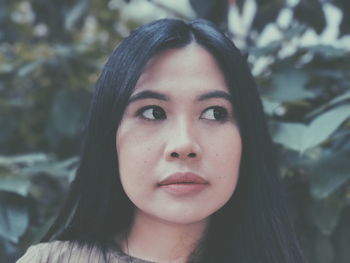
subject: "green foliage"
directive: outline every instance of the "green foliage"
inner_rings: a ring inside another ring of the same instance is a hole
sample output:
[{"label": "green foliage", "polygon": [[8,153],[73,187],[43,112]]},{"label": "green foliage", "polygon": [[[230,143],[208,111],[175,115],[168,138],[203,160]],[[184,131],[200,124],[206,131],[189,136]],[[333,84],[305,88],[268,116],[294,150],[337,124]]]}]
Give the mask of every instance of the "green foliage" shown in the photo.
[{"label": "green foliage", "polygon": [[[140,24],[140,20],[126,19],[122,12],[135,1],[53,0],[13,0],[0,2],[0,115],[0,250],[0,262],[12,262],[31,244],[38,242],[53,220],[71,181],[78,163],[79,140],[87,110],[92,89],[104,62],[118,42],[132,29]],[[294,218],[304,250],[311,263],[348,263],[350,258],[349,246],[350,226],[350,132],[350,50],[324,45],[302,46],[296,45],[292,52],[285,52],[309,28],[321,33],[325,27],[324,0],[301,0],[295,7],[282,0],[256,0],[257,12],[245,41],[245,50],[252,67],[262,61],[269,62],[255,77],[262,97],[265,111],[280,158],[280,176],[290,187],[290,201]],[[227,1],[199,1],[189,1],[197,16],[210,19],[227,30]],[[274,24],[283,7],[292,11],[294,19],[290,25],[282,29],[283,39],[261,47],[256,44],[259,36],[270,23]],[[348,0],[336,0],[331,2],[344,13],[339,26],[340,36],[350,33],[350,9]],[[170,16],[188,17],[173,9],[164,7]],[[237,5],[242,13],[245,1],[237,0]],[[153,1],[148,1],[149,5],[162,6]]]}]

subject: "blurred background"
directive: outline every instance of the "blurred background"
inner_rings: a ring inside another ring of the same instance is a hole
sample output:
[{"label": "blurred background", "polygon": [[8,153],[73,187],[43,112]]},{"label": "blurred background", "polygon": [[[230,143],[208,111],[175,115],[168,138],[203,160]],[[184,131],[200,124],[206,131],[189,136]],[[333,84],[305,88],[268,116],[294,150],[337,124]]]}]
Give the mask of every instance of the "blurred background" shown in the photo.
[{"label": "blurred background", "polygon": [[82,129],[92,91],[101,69],[108,56],[123,37],[127,36],[131,30],[154,19],[169,17],[187,20],[199,17],[211,20],[227,33],[247,57],[260,91],[269,125],[280,159],[280,177],[288,186],[291,211],[303,249],[310,263],[350,263],[350,22],[350,0],[180,0],[176,1],[124,0],[0,0],[0,262],[14,262],[30,245],[38,242],[52,222],[72,180],[79,160],[78,154]]}]

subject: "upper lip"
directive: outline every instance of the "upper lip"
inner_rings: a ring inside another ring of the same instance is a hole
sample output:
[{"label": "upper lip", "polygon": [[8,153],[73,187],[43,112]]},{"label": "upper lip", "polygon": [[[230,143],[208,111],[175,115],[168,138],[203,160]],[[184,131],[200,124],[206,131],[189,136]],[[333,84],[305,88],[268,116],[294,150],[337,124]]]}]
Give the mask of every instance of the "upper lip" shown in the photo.
[{"label": "upper lip", "polygon": [[198,175],[194,173],[188,172],[184,173],[175,173],[165,178],[165,179],[158,183],[158,185],[163,186],[161,185],[179,184],[183,183],[194,184],[208,184],[208,180],[207,182],[205,179]]}]

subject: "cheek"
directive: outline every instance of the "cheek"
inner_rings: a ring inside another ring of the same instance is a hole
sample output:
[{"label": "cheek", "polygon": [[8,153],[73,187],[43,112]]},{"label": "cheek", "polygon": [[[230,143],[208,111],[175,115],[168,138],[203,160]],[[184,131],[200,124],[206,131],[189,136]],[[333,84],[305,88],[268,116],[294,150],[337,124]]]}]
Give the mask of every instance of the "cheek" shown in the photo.
[{"label": "cheek", "polygon": [[232,129],[224,133],[220,134],[219,139],[212,143],[211,148],[213,154],[209,157],[211,158],[207,161],[213,160],[211,165],[215,170],[215,182],[217,186],[216,191],[217,195],[222,197],[222,199],[229,199],[235,190],[239,175],[240,163],[241,159],[242,147],[241,138],[239,133],[237,129]]},{"label": "cheek", "polygon": [[151,137],[144,131],[140,132],[140,129],[136,129],[129,127],[125,124],[120,126],[116,136],[116,146],[118,158],[119,170],[120,177],[123,185],[126,186],[130,184],[138,184],[145,181],[145,179],[151,170],[153,166],[157,153],[156,152],[156,142],[150,140]]},{"label": "cheek", "polygon": [[212,158],[217,162],[221,164],[219,167],[225,170],[236,170],[237,166],[239,166],[241,156],[242,148],[242,144],[240,135],[238,130],[236,127],[232,127],[222,131],[222,132],[211,137],[210,143],[208,145],[207,152],[210,153],[210,158]]}]

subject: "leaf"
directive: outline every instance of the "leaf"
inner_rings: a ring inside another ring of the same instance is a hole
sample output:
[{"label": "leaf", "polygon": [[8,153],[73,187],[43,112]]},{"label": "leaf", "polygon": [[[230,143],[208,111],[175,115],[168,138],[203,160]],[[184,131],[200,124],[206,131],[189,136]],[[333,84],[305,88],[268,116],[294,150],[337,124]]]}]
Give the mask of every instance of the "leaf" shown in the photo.
[{"label": "leaf", "polygon": [[314,96],[313,92],[306,90],[305,86],[309,80],[309,75],[305,71],[289,67],[288,67],[275,72],[272,76],[272,80],[271,87],[267,88],[268,89],[263,90],[263,95],[270,98],[274,100],[286,102],[287,101],[301,100],[302,99],[315,97]]},{"label": "leaf", "polygon": [[37,174],[43,173],[45,174],[54,175],[55,177],[68,178],[69,181],[73,179],[75,172],[79,159],[78,157],[73,157],[66,160],[60,162],[54,161],[39,163],[36,164],[22,169],[21,173],[23,177],[31,177]]},{"label": "leaf", "polygon": [[346,120],[350,117],[350,105],[343,105],[335,108],[324,113],[311,122],[311,123],[306,130],[305,134],[303,135],[305,143],[302,150],[313,147],[319,144],[324,141]]},{"label": "leaf", "polygon": [[233,1],[237,6],[240,13],[242,13],[243,7],[245,3],[245,1],[243,0],[233,0]]},{"label": "leaf", "polygon": [[75,26],[82,18],[86,13],[87,12],[89,7],[90,7],[90,0],[80,0],[72,7],[68,9],[68,11],[65,15],[64,26],[66,30],[71,31],[72,31]]},{"label": "leaf", "polygon": [[256,0],[257,6],[257,12],[252,23],[252,27],[261,33],[261,32],[265,27],[268,24],[274,22],[279,14],[280,11],[284,5],[284,1],[278,0],[270,1],[262,0],[258,0],[257,2]]},{"label": "leaf", "polygon": [[334,152],[327,150],[323,150],[320,155],[317,159],[311,160],[305,160],[300,164],[304,168],[306,173],[310,175],[310,182],[311,194],[314,199],[317,200],[325,199],[350,180],[350,151]]},{"label": "leaf", "polygon": [[227,24],[228,6],[228,1],[224,0],[190,0],[190,3],[193,9],[197,15],[197,17],[206,19],[214,23],[219,26],[223,24]]},{"label": "leaf", "polygon": [[47,124],[45,134],[49,141],[51,145],[57,145],[60,141],[62,137],[72,137],[77,135],[82,127],[82,120],[85,113],[85,107],[88,101],[87,92],[80,90],[61,89],[57,93],[54,99],[51,111],[50,118]]},{"label": "leaf", "polygon": [[306,118],[312,118],[317,115],[329,108],[336,105],[337,104],[343,102],[347,100],[350,100],[350,92],[347,92],[334,98],[330,101],[318,108],[307,114]]},{"label": "leaf", "polygon": [[308,47],[307,50],[315,55],[318,55],[326,59],[330,59],[341,58],[345,56],[348,52],[346,49],[334,47],[335,46],[321,44],[320,45],[316,45]]},{"label": "leaf", "polygon": [[10,156],[11,157],[5,156],[0,156],[0,166],[11,166],[15,165],[28,166],[38,162],[48,161],[49,159],[47,155],[43,153],[32,153],[30,154],[25,154]]},{"label": "leaf", "polygon": [[287,148],[301,152],[304,147],[303,146],[303,133],[304,135],[306,128],[307,130],[307,126],[303,124],[293,123],[289,123],[277,122],[275,126],[277,127],[273,135],[273,140],[277,143],[279,143],[287,147]]},{"label": "leaf", "polygon": [[326,20],[322,5],[318,0],[301,0],[295,8],[294,11],[294,19],[295,19],[312,27],[319,34],[322,32],[326,25]]},{"label": "leaf", "polygon": [[350,34],[350,2],[347,0],[335,0],[331,3],[333,4],[338,7],[339,7],[340,10],[342,10],[342,19],[340,25],[340,32],[341,36],[348,34]]},{"label": "leaf", "polygon": [[5,191],[12,192],[18,194],[18,195],[27,196],[30,185],[29,181],[26,179],[21,178],[17,176],[18,177],[12,176],[0,176],[0,191]]},{"label": "leaf", "polygon": [[0,191],[0,235],[13,242],[17,243],[19,239],[25,232],[29,224],[29,216],[27,206],[28,201],[26,199],[19,195],[12,193]]},{"label": "leaf", "polygon": [[14,65],[13,64],[9,64],[1,63],[0,66],[0,75],[3,74],[7,74],[12,73],[15,69]]},{"label": "leaf", "polygon": [[277,122],[276,124],[277,128],[273,137],[274,141],[278,143],[282,144],[289,148],[300,152],[301,153],[305,152],[308,149],[316,146],[327,140],[330,136],[344,121],[350,117],[350,105],[342,105],[324,113],[311,122],[308,126],[298,123],[289,123]]},{"label": "leaf", "polygon": [[334,262],[335,253],[333,245],[331,242],[327,237],[319,235],[316,240],[315,243],[315,248],[316,262],[319,263],[330,263]]},{"label": "leaf", "polygon": [[277,109],[281,106],[281,103],[279,102],[274,101],[267,99],[262,98],[263,108],[264,108],[264,112],[269,115],[273,115]]},{"label": "leaf", "polygon": [[36,60],[38,61],[31,62],[21,67],[17,72],[17,76],[22,78],[28,76],[30,74],[44,63],[44,60]]},{"label": "leaf", "polygon": [[344,205],[338,198],[328,198],[323,200],[319,201],[312,200],[308,208],[308,215],[312,221],[313,224],[321,231],[323,235],[330,236],[333,232],[337,226],[340,218],[341,213],[343,209]]}]

